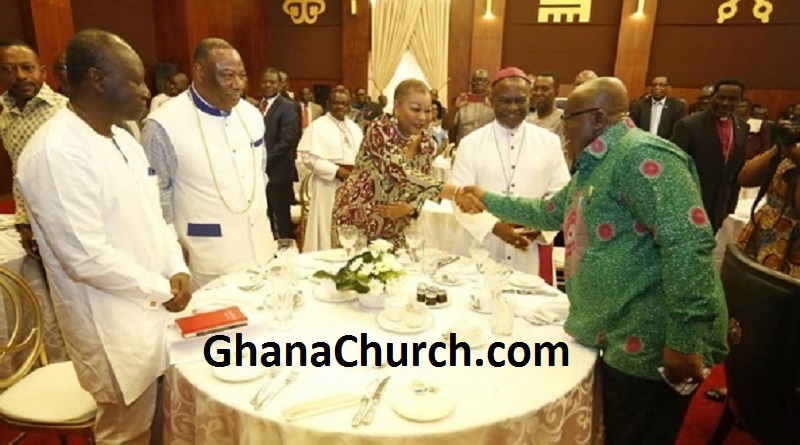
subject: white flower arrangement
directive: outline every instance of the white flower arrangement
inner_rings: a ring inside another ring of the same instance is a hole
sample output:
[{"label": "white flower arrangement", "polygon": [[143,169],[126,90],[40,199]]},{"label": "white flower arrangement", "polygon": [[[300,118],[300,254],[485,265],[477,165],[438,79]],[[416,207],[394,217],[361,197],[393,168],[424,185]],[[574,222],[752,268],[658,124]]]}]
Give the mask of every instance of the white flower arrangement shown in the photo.
[{"label": "white flower arrangement", "polygon": [[349,260],[335,275],[324,271],[318,271],[313,275],[318,278],[327,278],[333,280],[338,291],[351,290],[361,294],[379,295],[384,292],[387,283],[398,278],[404,274],[403,268],[394,252],[394,246],[389,242],[382,239],[376,239],[370,243],[367,249]]}]

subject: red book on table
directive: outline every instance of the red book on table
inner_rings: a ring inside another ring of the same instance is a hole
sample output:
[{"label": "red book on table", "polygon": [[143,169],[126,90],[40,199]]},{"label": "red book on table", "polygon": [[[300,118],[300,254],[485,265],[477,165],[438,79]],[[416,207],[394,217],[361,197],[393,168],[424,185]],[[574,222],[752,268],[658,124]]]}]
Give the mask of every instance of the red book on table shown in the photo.
[{"label": "red book on table", "polygon": [[199,336],[232,328],[247,325],[248,320],[238,307],[234,306],[226,308],[181,318],[174,320],[184,338]]}]

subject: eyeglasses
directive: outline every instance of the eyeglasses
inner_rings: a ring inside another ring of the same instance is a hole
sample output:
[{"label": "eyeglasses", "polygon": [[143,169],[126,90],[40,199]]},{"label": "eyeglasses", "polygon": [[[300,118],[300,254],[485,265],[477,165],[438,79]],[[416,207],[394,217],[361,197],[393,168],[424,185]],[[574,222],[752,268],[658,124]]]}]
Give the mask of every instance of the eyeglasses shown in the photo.
[{"label": "eyeglasses", "polygon": [[591,108],[578,111],[571,113],[564,113],[561,117],[562,122],[565,122],[574,117],[592,112],[595,112],[600,110],[603,108],[597,107],[593,108]]}]

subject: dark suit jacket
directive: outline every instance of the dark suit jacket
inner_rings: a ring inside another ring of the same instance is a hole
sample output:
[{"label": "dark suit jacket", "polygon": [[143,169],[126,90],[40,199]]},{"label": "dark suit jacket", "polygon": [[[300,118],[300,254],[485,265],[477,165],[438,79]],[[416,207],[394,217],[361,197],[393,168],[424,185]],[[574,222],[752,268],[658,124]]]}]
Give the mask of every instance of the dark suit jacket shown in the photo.
[{"label": "dark suit jacket", "polygon": [[687,116],[675,125],[672,141],[690,155],[694,160],[699,177],[703,202],[715,233],[720,227],[727,216],[735,211],[740,188],[737,181],[738,175],[745,161],[745,147],[749,130],[748,124],[734,116],[734,143],[727,162],[724,161],[721,145],[716,126],[716,118],[708,110]]},{"label": "dark suit jacket", "polygon": [[[658,136],[667,139],[671,138],[675,124],[686,115],[686,105],[681,101],[671,97],[667,97],[662,111],[661,118],[657,132]],[[631,104],[630,111],[630,116],[637,126],[645,131],[649,131],[651,118],[652,104],[652,99],[648,96]]]},{"label": "dark suit jacket", "polygon": [[295,102],[278,95],[264,117],[265,129],[264,137],[267,153],[267,162],[266,171],[270,183],[290,183],[298,181],[298,176],[295,164],[297,153],[297,147],[302,133],[299,107]]}]

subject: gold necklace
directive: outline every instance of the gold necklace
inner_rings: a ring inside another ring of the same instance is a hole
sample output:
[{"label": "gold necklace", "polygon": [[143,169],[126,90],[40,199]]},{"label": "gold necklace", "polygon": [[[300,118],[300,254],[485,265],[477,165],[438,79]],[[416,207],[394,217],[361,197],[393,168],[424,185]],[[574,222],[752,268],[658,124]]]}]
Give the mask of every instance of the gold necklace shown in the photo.
[{"label": "gold necklace", "polygon": [[234,214],[239,215],[248,212],[252,205],[254,200],[256,186],[257,172],[255,151],[255,147],[252,147],[253,141],[248,128],[243,121],[238,111],[234,109],[238,119],[246,132],[251,145],[251,150],[253,170],[253,183],[250,198],[245,208],[239,212],[232,209],[224,197],[220,189],[210,156],[202,125],[201,125],[199,112],[193,98],[189,97],[192,103],[205,152],[215,188],[220,199],[227,210]]}]

